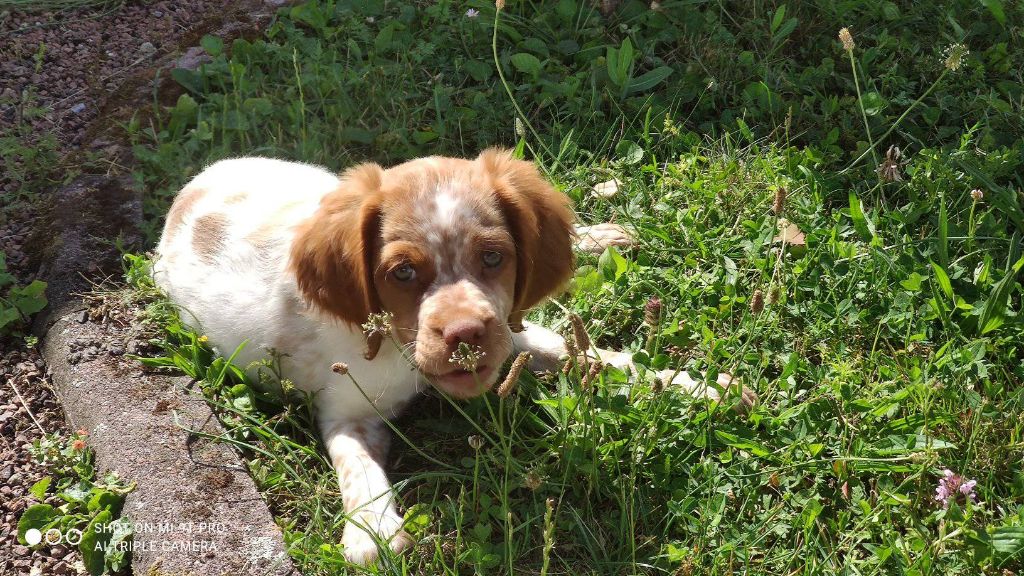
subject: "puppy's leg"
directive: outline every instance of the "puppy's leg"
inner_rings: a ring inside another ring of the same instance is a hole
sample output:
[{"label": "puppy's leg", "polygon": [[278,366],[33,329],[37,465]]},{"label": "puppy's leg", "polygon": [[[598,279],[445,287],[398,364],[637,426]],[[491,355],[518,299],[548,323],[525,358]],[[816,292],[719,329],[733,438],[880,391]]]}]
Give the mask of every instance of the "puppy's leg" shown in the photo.
[{"label": "puppy's leg", "polygon": [[342,538],[346,559],[361,564],[371,564],[378,556],[378,542],[398,553],[413,544],[412,538],[401,529],[403,519],[396,510],[391,486],[381,465],[386,454],[389,438],[383,422],[376,419],[357,422],[324,422],[321,426],[321,433],[339,480],[346,513],[349,517]]},{"label": "puppy's leg", "polygon": [[[563,338],[553,331],[529,322],[524,322],[524,331],[512,334],[516,350],[530,352],[532,357],[529,368],[534,371],[555,371],[561,368],[568,355]],[[677,386],[694,395],[720,400],[719,391],[691,378],[686,372],[677,372],[673,370],[663,370],[656,373],[656,377],[662,380],[665,385]],[[636,375],[637,369],[630,354],[592,347],[588,352],[588,357]],[[740,409],[749,408],[757,402],[757,396],[753,391],[743,386],[738,386],[741,397]],[[738,380],[728,373],[719,373],[716,382],[727,390],[737,390]]]}]

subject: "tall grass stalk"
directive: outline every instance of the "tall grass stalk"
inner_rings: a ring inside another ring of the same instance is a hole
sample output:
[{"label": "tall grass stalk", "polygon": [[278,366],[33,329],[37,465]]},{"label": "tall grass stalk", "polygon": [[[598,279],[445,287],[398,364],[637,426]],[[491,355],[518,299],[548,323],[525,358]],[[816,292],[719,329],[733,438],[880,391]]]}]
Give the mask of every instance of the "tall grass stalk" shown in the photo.
[{"label": "tall grass stalk", "polygon": [[[944,69],[937,78],[922,95],[917,98],[897,119],[876,142],[883,142],[924,99],[929,96],[932,92],[942,81],[948,73],[949,69]],[[854,160],[844,168],[837,173],[843,174],[849,171],[857,165],[863,158],[869,154],[874,154],[875,145],[871,145]]]},{"label": "tall grass stalk", "polygon": [[558,157],[552,153],[539,133],[535,128],[521,107],[512,90],[504,74],[502,65],[499,58],[497,46],[500,17],[504,2],[496,3],[491,46],[492,50],[492,57],[501,83],[505,91],[524,125],[529,129],[535,140],[550,160],[554,160]]},{"label": "tall grass stalk", "polygon": [[853,54],[852,44],[846,51],[849,59],[853,76],[857,96],[858,106],[864,123],[866,136],[875,166],[878,166],[878,159],[875,153],[875,143],[872,138],[870,125],[867,117],[862,95],[859,78],[857,70],[858,66],[855,58]]}]

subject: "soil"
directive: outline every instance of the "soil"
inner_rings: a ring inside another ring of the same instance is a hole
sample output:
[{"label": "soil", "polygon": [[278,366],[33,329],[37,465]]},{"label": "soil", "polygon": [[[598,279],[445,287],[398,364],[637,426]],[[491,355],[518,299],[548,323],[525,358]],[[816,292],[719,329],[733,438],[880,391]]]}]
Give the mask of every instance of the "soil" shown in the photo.
[{"label": "soil", "polygon": [[151,2],[106,2],[92,8],[57,12],[22,12],[0,13],[0,103],[0,134],[11,129],[17,120],[19,109],[28,106],[42,108],[43,114],[28,121],[34,132],[53,132],[65,151],[88,144],[96,119],[123,105],[125,89],[137,84],[140,77],[149,78],[147,73],[169,57],[188,67],[195,67],[203,61],[201,53],[191,52],[188,58],[181,59],[204,33],[220,29],[227,20],[236,19],[235,29],[250,28],[265,20],[267,10],[254,11],[259,5],[218,0],[174,0]]}]

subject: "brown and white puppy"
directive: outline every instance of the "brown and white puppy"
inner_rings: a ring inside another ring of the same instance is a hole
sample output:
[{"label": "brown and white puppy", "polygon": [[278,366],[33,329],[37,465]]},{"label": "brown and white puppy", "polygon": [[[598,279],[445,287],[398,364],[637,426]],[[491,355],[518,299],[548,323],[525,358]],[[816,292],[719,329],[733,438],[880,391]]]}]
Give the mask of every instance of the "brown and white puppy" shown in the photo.
[{"label": "brown and white puppy", "polygon": [[[482,394],[494,384],[504,361],[517,349],[533,352],[536,367],[552,367],[565,352],[563,340],[550,330],[522,323],[525,312],[562,288],[573,272],[573,216],[568,199],[546,182],[532,163],[514,159],[508,151],[487,150],[474,159],[431,157],[411,161],[386,170],[375,164],[358,165],[338,177],[318,167],[263,158],[223,160],[209,167],[183,187],[169,213],[154,266],[155,280],[182,309],[184,320],[227,355],[244,345],[235,362],[244,366],[264,356],[269,348],[283,354],[282,372],[301,389],[315,394],[318,427],[337,472],[349,521],[342,537],[346,556],[354,562],[371,562],[382,545],[398,551],[410,545],[382,465],[389,437],[381,417],[392,417],[427,383],[459,399]],[[605,362],[624,368],[631,364],[627,354],[593,350]],[[367,340],[362,327],[369,320],[379,324],[386,313],[389,325]],[[474,363],[459,362],[460,345],[469,346],[477,357]],[[699,386],[683,374],[675,382],[695,391]],[[347,375],[331,371],[332,363],[347,364]]]}]

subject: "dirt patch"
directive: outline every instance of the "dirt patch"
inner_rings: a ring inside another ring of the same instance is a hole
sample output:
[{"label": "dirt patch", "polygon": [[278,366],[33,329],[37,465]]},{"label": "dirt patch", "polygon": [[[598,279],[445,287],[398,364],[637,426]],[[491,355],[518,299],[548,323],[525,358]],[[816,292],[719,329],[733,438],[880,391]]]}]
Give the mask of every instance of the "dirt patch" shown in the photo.
[{"label": "dirt patch", "polygon": [[43,208],[28,244],[41,264],[38,275],[48,282],[47,291],[50,306],[36,317],[36,332],[43,333],[49,319],[81,306],[75,295],[90,290],[90,284],[107,276],[120,274],[120,250],[137,250],[141,248],[141,236],[138,227],[142,219],[142,205],[141,194],[134,190],[129,178],[96,175],[80,177],[56,191]]}]

